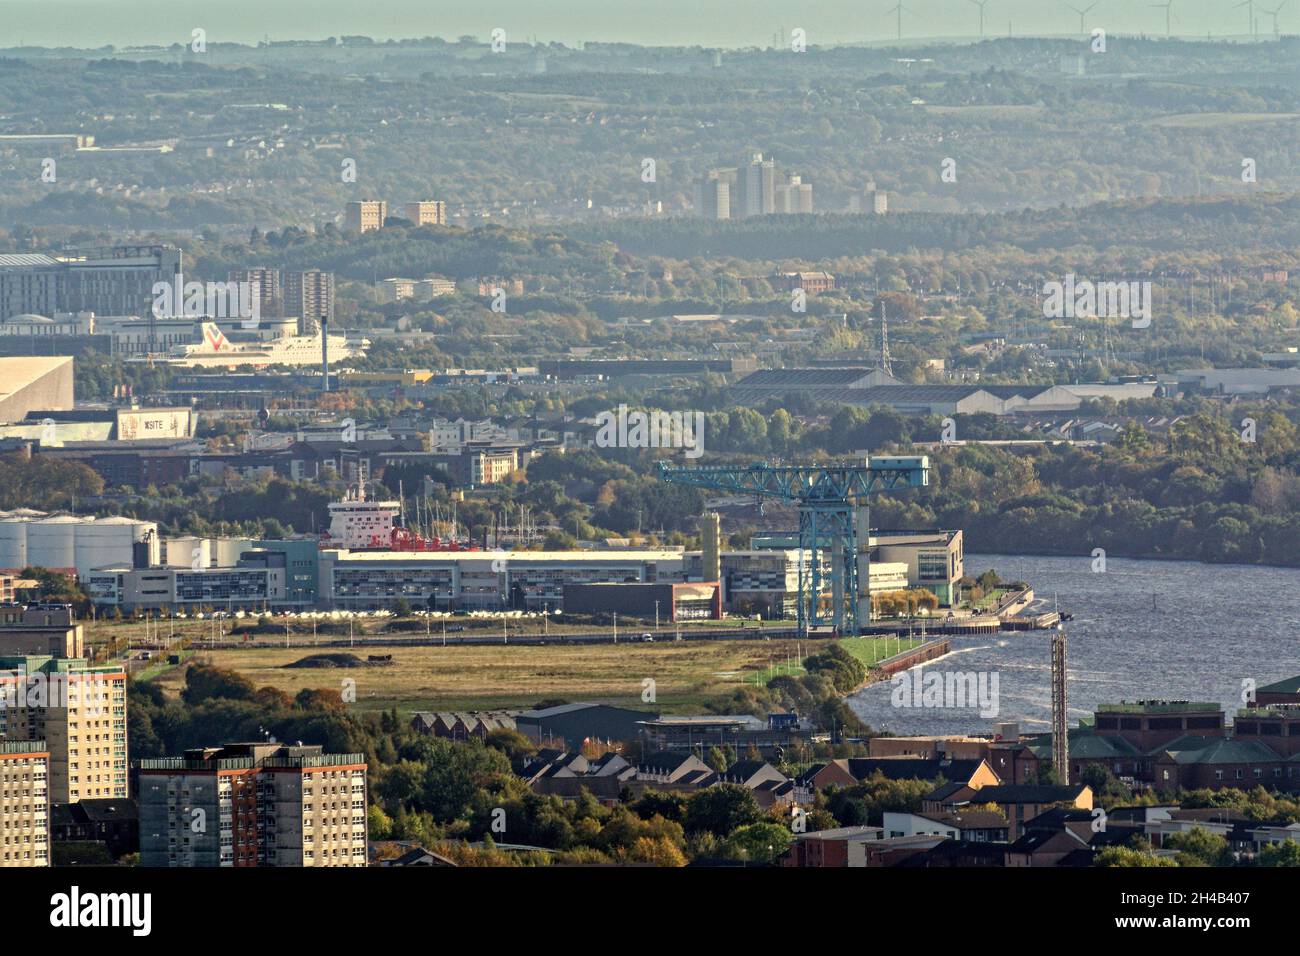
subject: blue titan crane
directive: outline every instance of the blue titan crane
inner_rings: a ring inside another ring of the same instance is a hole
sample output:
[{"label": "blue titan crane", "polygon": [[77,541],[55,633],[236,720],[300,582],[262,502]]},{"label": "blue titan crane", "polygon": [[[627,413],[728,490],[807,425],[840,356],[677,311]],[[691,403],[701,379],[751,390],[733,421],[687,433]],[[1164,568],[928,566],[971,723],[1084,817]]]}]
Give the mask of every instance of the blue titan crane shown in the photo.
[{"label": "blue titan crane", "polygon": [[[659,461],[659,474],[664,481],[713,490],[795,502],[799,510],[799,580],[798,633],[808,635],[810,628],[824,625],[828,616],[837,632],[857,635],[870,618],[869,579],[869,496],[877,491],[928,486],[929,480],[928,456],[899,456],[803,465],[757,463],[746,466],[685,467]],[[821,551],[828,551],[831,592],[829,615],[824,612],[820,598],[824,575]]]}]

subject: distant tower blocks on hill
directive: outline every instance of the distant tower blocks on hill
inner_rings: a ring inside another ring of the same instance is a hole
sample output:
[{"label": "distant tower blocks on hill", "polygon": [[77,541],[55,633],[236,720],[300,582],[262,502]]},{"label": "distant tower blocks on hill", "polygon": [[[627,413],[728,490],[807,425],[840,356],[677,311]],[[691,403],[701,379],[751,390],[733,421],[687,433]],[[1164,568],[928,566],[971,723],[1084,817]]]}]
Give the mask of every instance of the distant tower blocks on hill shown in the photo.
[{"label": "distant tower blocks on hill", "polygon": [[[389,214],[387,201],[382,200],[349,201],[345,208],[344,231],[354,235],[382,229]],[[402,208],[402,216],[417,226],[434,225],[447,225],[446,202],[436,200],[420,200],[406,203]]]},{"label": "distant tower blocks on hill", "polygon": [[417,226],[430,225],[446,225],[446,204],[442,201],[427,200],[407,203],[405,207],[405,217]]},{"label": "distant tower blocks on hill", "polygon": [[349,233],[361,234],[383,228],[384,222],[387,217],[387,203],[382,200],[364,200],[348,202],[345,211],[344,230]]},{"label": "distant tower blocks on hill", "polygon": [[704,179],[695,185],[695,209],[701,217],[711,219],[733,219],[761,215],[811,213],[813,209],[812,185],[804,182],[800,176],[783,177],[778,170],[775,161],[755,152],[747,164],[738,168],[718,168],[709,170]]}]

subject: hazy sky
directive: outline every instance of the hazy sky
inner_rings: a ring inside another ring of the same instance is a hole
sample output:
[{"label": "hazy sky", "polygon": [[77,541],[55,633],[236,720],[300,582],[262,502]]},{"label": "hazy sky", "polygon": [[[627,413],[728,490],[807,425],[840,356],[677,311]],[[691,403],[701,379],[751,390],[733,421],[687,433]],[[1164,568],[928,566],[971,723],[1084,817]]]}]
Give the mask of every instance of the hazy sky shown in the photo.
[{"label": "hazy sky", "polygon": [[[19,44],[85,46],[188,42],[192,28],[204,27],[210,42],[323,37],[359,33],[379,38],[436,35],[450,38],[469,33],[485,39],[494,27],[505,28],[508,39],[536,36],[543,41],[620,40],[645,43],[714,46],[766,45],[777,29],[803,27],[810,43],[891,39],[897,34],[893,0],[479,0],[469,3],[441,0],[0,0],[0,48]],[[1078,31],[1079,15],[1057,0],[986,0],[985,34],[1007,35],[1009,21],[1015,33],[1060,34]],[[979,10],[972,0],[904,0],[903,37],[973,37],[978,33]],[[1247,7],[1235,8],[1236,0],[1174,0],[1173,33],[1186,36],[1247,35],[1249,22]],[[1099,0],[1085,22],[1113,33],[1165,33],[1165,11],[1151,6],[1152,0]],[[1292,0],[1281,11],[1277,23],[1282,33],[1300,33],[1300,2]],[[1253,7],[1259,34],[1272,35],[1274,19],[1264,11],[1276,8],[1281,0],[1258,0]],[[1070,0],[1073,7],[1088,7],[1093,0]]]}]

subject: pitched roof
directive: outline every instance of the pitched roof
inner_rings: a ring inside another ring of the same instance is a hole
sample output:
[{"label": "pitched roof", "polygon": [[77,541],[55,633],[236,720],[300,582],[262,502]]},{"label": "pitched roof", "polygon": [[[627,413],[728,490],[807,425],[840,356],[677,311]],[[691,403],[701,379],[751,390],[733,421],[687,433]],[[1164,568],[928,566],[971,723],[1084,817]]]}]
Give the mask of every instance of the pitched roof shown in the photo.
[{"label": "pitched roof", "polygon": [[972,800],[979,803],[1050,803],[1077,800],[1087,787],[1083,784],[1071,785],[1044,785],[1012,784],[1006,785],[986,786],[978,790]]},{"label": "pitched roof", "polygon": [[797,775],[794,779],[797,785],[805,788],[811,785],[814,778],[819,773],[828,766],[827,762],[814,763]]},{"label": "pitched roof", "polygon": [[1251,740],[1240,740],[1229,738],[1187,736],[1171,742],[1160,749],[1169,754],[1176,764],[1207,764],[1212,765],[1280,762],[1283,758],[1264,744]]},{"label": "pitched roof", "polygon": [[1281,680],[1274,683],[1256,688],[1256,693],[1264,692],[1273,693],[1284,693],[1291,694],[1300,693],[1300,675]]},{"label": "pitched roof", "polygon": [[960,812],[944,812],[922,813],[916,815],[925,819],[951,826],[962,831],[976,829],[1003,829],[1009,826],[1007,819],[999,813],[985,810],[964,810]]},{"label": "pitched roof", "polygon": [[1086,845],[1073,831],[1063,830],[1034,830],[1026,833],[1008,847],[1008,852],[1031,854],[1044,849],[1072,851]]},{"label": "pitched roof", "polygon": [[942,777],[949,781],[967,781],[976,773],[983,761],[979,759],[959,759],[904,757],[887,757],[883,758],[848,758],[847,765],[850,773],[856,780],[864,780],[878,772],[888,779],[895,780],[915,779],[932,780]]},{"label": "pitched roof", "polygon": [[743,760],[729,766],[723,774],[724,777],[746,780],[761,772],[766,768],[774,769],[764,760]]}]

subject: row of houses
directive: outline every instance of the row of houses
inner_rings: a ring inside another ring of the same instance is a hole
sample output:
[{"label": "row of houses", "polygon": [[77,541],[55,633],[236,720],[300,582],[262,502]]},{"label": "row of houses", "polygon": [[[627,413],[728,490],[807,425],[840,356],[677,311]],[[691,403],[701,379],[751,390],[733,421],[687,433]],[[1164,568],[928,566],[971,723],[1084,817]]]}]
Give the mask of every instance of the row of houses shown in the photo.
[{"label": "row of houses", "polygon": [[884,825],[847,827],[797,834],[780,864],[789,867],[1091,867],[1097,863],[1098,854],[1109,847],[1130,846],[1136,841],[1147,841],[1157,857],[1175,857],[1178,851],[1169,845],[1170,837],[1199,830],[1223,837],[1235,861],[1253,860],[1265,847],[1300,841],[1300,824],[1282,820],[1258,821],[1232,810],[1165,805],[1121,807],[1103,810],[1053,806],[1026,821],[1018,837],[1010,840],[1007,821],[992,811],[884,813]]},{"label": "row of houses", "polygon": [[590,741],[617,742],[640,741],[646,751],[687,755],[705,746],[731,747],[735,752],[755,751],[770,756],[812,741],[818,732],[813,722],[794,713],[771,713],[764,719],[748,715],[668,715],[594,702],[574,702],[526,711],[418,712],[412,715],[411,726],[416,732],[451,740],[484,739],[498,729],[515,730],[542,746],[577,750]]},{"label": "row of houses", "polygon": [[627,800],[636,800],[649,790],[690,795],[713,786],[731,784],[750,790],[761,808],[789,806],[794,803],[794,782],[766,761],[753,759],[737,761],[722,771],[715,770],[694,754],[665,751],[644,756],[634,763],[611,751],[591,760],[582,754],[554,749],[540,750],[518,773],[535,792],[575,800],[585,791],[604,803],[611,805]]}]

